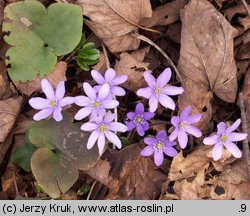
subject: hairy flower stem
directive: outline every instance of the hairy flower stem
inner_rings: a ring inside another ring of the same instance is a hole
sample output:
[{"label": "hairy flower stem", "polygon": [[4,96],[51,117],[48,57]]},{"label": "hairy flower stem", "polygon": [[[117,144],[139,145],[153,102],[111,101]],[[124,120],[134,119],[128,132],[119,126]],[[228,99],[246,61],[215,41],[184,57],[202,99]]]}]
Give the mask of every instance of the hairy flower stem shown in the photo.
[{"label": "hairy flower stem", "polygon": [[[245,107],[242,93],[239,93],[239,99],[238,103],[240,108],[241,113],[242,127],[242,131],[245,133],[247,133],[247,119],[245,111]],[[250,154],[248,142],[247,138],[246,138],[242,141],[243,143],[243,157],[245,158],[247,165],[248,177],[249,182],[250,180]]]},{"label": "hairy flower stem", "polygon": [[[108,57],[106,48],[102,42],[102,46],[105,58],[106,66],[108,70],[110,67],[110,63]],[[116,117],[115,118],[114,122],[118,122],[118,112],[117,108],[118,107],[114,108],[114,113]],[[116,100],[116,96],[114,95],[113,94],[113,99]],[[113,149],[114,149],[116,148],[114,144],[113,145]],[[114,133],[117,134],[117,132]]]}]

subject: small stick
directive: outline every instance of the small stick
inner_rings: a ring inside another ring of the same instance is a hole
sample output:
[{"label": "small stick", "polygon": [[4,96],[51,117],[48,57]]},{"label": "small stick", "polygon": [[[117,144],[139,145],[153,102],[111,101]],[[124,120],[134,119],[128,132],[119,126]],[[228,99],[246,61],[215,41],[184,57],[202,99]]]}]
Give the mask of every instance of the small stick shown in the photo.
[{"label": "small stick", "polygon": [[92,185],[89,193],[86,200],[89,200],[95,186],[97,182],[97,180],[95,180]]},{"label": "small stick", "polygon": [[248,5],[245,0],[241,0],[242,3],[247,13],[249,18],[250,18],[250,10]]},{"label": "small stick", "polygon": [[[106,48],[102,42],[102,46],[105,58],[106,66],[108,70],[110,67],[110,63],[108,57]],[[113,121],[118,122],[118,112],[117,108],[118,107],[114,108],[115,120]],[[116,100],[116,96],[114,95],[113,94],[113,99]],[[114,149],[116,148],[114,144],[113,145],[113,149]],[[114,133],[117,134],[117,132]]]},{"label": "small stick", "polygon": [[137,38],[151,45],[155,48],[165,57],[172,67],[176,73],[179,78],[180,81],[182,81],[181,76],[178,70],[173,62],[169,56],[156,44],[148,38],[144,36],[137,33],[132,34]]},{"label": "small stick", "polygon": [[[247,133],[247,119],[245,111],[245,107],[242,93],[239,93],[239,104],[238,102],[240,109],[241,113],[242,127],[242,131],[245,133]],[[245,158],[247,163],[248,179],[250,182],[250,154],[248,142],[247,138],[246,138],[242,141],[243,143],[243,155]]]}]

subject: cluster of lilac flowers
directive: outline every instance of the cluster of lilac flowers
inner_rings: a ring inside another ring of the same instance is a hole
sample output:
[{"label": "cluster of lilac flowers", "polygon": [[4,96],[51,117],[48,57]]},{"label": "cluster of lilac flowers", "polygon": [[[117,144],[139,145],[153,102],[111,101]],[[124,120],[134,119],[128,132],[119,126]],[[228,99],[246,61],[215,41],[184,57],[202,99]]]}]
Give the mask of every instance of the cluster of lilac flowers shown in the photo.
[{"label": "cluster of lilac flowers", "polygon": [[[75,120],[80,120],[89,117],[88,121],[81,126],[81,130],[92,132],[88,139],[87,148],[91,149],[96,142],[101,156],[106,146],[106,138],[118,148],[122,147],[121,142],[115,132],[124,132],[136,129],[139,136],[144,136],[149,127],[149,120],[153,118],[160,103],[164,107],[174,110],[176,105],[171,96],[180,95],[184,91],[182,87],[171,86],[168,83],[171,78],[171,70],[167,67],[156,80],[150,72],[144,72],[144,78],[149,87],[139,89],[136,94],[149,100],[149,112],[145,111],[143,103],[136,104],[135,112],[128,112],[127,115],[126,125],[114,121],[116,117],[111,111],[119,106],[119,102],[116,100],[116,96],[124,96],[126,92],[120,85],[126,81],[128,77],[125,75],[116,76],[115,70],[109,68],[104,75],[92,69],[91,74],[97,85],[93,87],[87,82],[83,82],[83,90],[86,96],[64,97],[65,93],[65,86],[64,81],[59,82],[55,91],[50,83],[45,78],[41,82],[41,86],[44,93],[45,93],[46,99],[38,97],[32,98],[29,102],[32,107],[40,111],[32,118],[37,121],[48,118],[51,114],[56,121],[60,121],[64,118],[61,113],[63,108],[74,103],[82,107],[75,115]],[[143,139],[146,146],[141,152],[141,156],[149,156],[154,154],[154,161],[157,166],[161,166],[164,158],[164,154],[170,157],[176,156],[177,152],[174,147],[178,143],[181,149],[185,149],[188,143],[188,136],[192,135],[197,138],[201,137],[202,133],[198,128],[193,125],[199,122],[203,114],[191,114],[192,106],[188,106],[182,110],[179,116],[172,116],[171,121],[173,127],[169,138],[164,130],[160,131],[155,137],[147,137]],[[225,122],[220,122],[217,126],[218,130],[217,134],[207,137],[202,141],[206,145],[214,145],[213,152],[213,160],[220,160],[224,146],[234,157],[238,158],[242,155],[240,150],[234,142],[244,140],[248,134],[234,132],[240,124],[240,118],[231,126],[228,128]]]}]

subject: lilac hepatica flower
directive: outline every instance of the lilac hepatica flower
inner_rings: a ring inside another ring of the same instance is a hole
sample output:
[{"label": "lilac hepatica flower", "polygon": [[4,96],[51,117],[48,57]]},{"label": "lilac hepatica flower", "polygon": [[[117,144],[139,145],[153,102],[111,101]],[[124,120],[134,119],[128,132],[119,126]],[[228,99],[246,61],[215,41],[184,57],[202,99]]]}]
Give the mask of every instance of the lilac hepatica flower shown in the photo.
[{"label": "lilac hepatica flower", "polygon": [[148,112],[144,112],[144,107],[142,103],[138,103],[136,107],[135,112],[130,112],[127,114],[127,118],[131,121],[127,121],[126,124],[128,128],[129,131],[134,129],[135,128],[140,136],[144,136],[145,132],[145,131],[149,129],[149,124],[147,120],[148,120],[154,117],[154,113]]},{"label": "lilac hepatica flower", "polygon": [[173,124],[175,128],[173,132],[171,134],[169,138],[170,141],[172,141],[176,139],[178,136],[178,141],[180,145],[180,146],[183,150],[187,145],[188,141],[188,134],[190,134],[198,138],[202,136],[202,134],[200,130],[193,126],[191,125],[198,122],[199,122],[202,116],[202,114],[198,114],[190,115],[191,111],[191,106],[187,106],[181,113],[180,116],[173,116],[171,119],[171,123]]},{"label": "lilac hepatica flower", "polygon": [[40,111],[34,115],[33,119],[37,121],[48,118],[53,112],[53,117],[56,121],[60,121],[64,118],[63,117],[61,113],[63,107],[71,104],[75,102],[73,97],[64,97],[65,93],[65,86],[64,81],[60,81],[57,86],[55,91],[54,91],[52,86],[47,79],[42,79],[41,83],[41,87],[46,96],[46,99],[39,97],[30,98],[29,103],[33,109],[42,110]]},{"label": "lilac hepatica flower", "polygon": [[86,117],[91,114],[90,118],[91,120],[97,117],[99,117],[105,115],[106,111],[106,109],[113,109],[119,105],[119,102],[116,100],[111,100],[107,99],[107,97],[109,93],[109,88],[108,84],[103,84],[98,93],[86,82],[84,82],[83,86],[84,92],[85,92],[87,96],[79,96],[75,97],[75,103],[79,106],[85,107],[81,109],[76,113],[75,118],[76,120],[80,120]]},{"label": "lilac hepatica flower", "polygon": [[118,122],[112,122],[115,118],[115,114],[113,114],[107,113],[105,116],[96,118],[94,122],[89,122],[85,123],[81,126],[81,130],[86,131],[92,131],[92,132],[88,140],[87,147],[87,149],[91,149],[97,141],[97,143],[99,150],[99,152],[100,156],[103,152],[105,145],[105,137],[112,143],[120,149],[121,149],[122,145],[120,140],[115,133],[111,132],[114,131],[125,132],[127,131],[127,127],[123,124]]},{"label": "lilac hepatica flower", "polygon": [[155,138],[151,137],[148,137],[144,139],[144,141],[147,146],[141,151],[141,155],[144,156],[148,156],[153,154],[154,152],[154,161],[156,165],[157,166],[161,166],[163,162],[164,158],[164,154],[168,155],[168,156],[172,157],[176,156],[178,152],[172,146],[176,145],[176,142],[172,142],[167,139],[167,135],[165,131],[164,130],[160,130],[162,131],[158,132]]},{"label": "lilac hepatica flower", "polygon": [[171,77],[171,72],[170,68],[166,68],[160,75],[157,79],[154,78],[151,73],[147,71],[145,72],[144,73],[144,78],[146,81],[149,87],[139,89],[137,92],[137,95],[149,99],[149,104],[150,112],[155,112],[158,106],[159,101],[161,103],[160,104],[167,108],[174,110],[175,108],[175,102],[168,96],[171,95],[178,95],[182,93],[184,91],[182,87],[178,87],[169,85],[167,84],[169,81]]},{"label": "lilac hepatica flower", "polygon": [[95,86],[96,89],[99,90],[103,84],[107,83],[108,84],[110,89],[109,98],[112,98],[113,94],[115,96],[123,96],[126,94],[125,90],[121,87],[117,86],[125,82],[128,78],[128,76],[126,75],[122,75],[116,76],[116,73],[114,69],[110,68],[105,72],[104,78],[98,71],[94,70],[91,71],[91,74],[93,78],[99,85]]},{"label": "lilac hepatica flower", "polygon": [[216,161],[220,159],[222,155],[223,146],[230,152],[231,152],[234,157],[239,158],[242,156],[242,153],[234,142],[243,140],[247,137],[247,133],[242,133],[232,132],[237,129],[241,122],[240,118],[238,120],[234,122],[232,126],[228,127],[226,125],[224,122],[220,122],[217,126],[217,134],[211,136],[204,139],[203,142],[206,145],[215,145],[213,149],[213,159]]}]

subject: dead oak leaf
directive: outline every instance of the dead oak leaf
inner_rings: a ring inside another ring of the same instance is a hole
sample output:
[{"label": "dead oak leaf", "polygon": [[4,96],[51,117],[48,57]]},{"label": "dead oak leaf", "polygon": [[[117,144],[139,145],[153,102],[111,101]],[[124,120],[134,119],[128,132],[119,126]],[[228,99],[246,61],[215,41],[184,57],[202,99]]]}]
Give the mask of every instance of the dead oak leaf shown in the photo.
[{"label": "dead oak leaf", "polygon": [[182,84],[184,88],[184,94],[179,97],[179,102],[181,109],[185,105],[191,105],[196,108],[196,112],[201,113],[203,110],[203,121],[204,123],[200,129],[204,131],[208,128],[208,124],[212,117],[211,101],[215,93],[218,97],[227,102],[234,102],[236,97],[237,90],[236,67],[233,54],[233,38],[237,35],[237,30],[233,28],[223,16],[216,10],[212,4],[204,0],[192,0],[184,9],[181,14],[182,28],[180,58],[178,64],[178,68],[182,78]]},{"label": "dead oak leaf", "polygon": [[[65,80],[66,80],[66,76],[67,64],[66,62],[61,61],[56,64],[55,69],[48,75],[44,77],[52,84],[52,86],[55,88],[60,81]],[[20,82],[15,82],[15,84],[17,88],[22,94],[29,95],[36,91],[40,91],[41,89],[41,77],[37,76],[37,77],[34,81]]]},{"label": "dead oak leaf", "polygon": [[146,83],[143,76],[143,73],[148,70],[149,63],[143,62],[145,56],[149,51],[149,47],[135,51],[130,54],[126,52],[125,52],[120,55],[120,59],[116,64],[114,67],[117,72],[117,75],[122,75],[126,74],[128,76],[128,80],[123,84],[123,88],[124,87],[131,91],[136,92],[139,88],[146,87]]},{"label": "dead oak leaf", "polygon": [[138,48],[140,41],[132,35],[134,31],[137,31],[140,24],[144,17],[151,17],[152,13],[151,5],[149,0],[136,0],[138,1],[130,0],[90,0],[78,0],[76,3],[80,5],[84,11],[84,15],[88,17],[91,20],[85,20],[85,22],[98,37],[104,42],[111,52],[122,52],[130,50],[134,50]]},{"label": "dead oak leaf", "polygon": [[0,137],[0,143],[4,141],[7,135],[8,135],[12,128],[17,118],[21,107],[22,101],[22,97],[17,97],[19,98],[9,98],[0,102],[0,132],[1,130]]},{"label": "dead oak leaf", "polygon": [[170,2],[158,7],[154,10],[151,18],[145,18],[142,23],[141,25],[146,27],[149,28],[153,27],[154,26],[164,26],[169,25],[179,20],[180,18],[180,10],[183,9],[186,4],[187,4],[188,0],[176,0],[171,2]]}]

